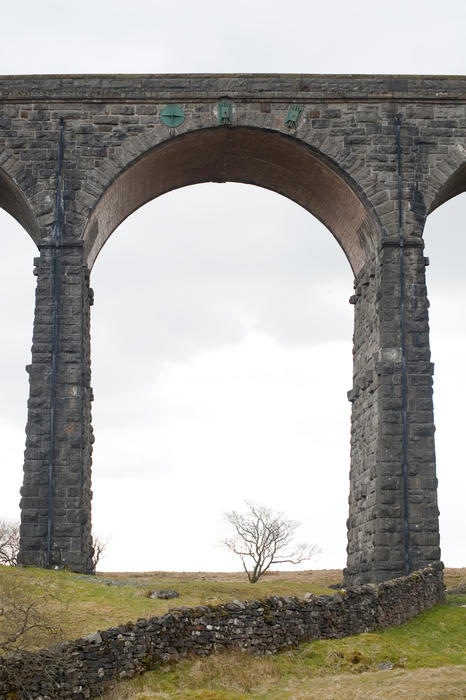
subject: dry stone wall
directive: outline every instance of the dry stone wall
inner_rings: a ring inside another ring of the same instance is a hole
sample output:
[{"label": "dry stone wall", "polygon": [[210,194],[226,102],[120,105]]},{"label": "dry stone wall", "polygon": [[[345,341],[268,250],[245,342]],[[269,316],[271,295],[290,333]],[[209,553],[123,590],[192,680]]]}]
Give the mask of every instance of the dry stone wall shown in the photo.
[{"label": "dry stone wall", "polygon": [[262,600],[226,603],[222,605],[175,609],[164,615],[95,633],[86,638],[45,650],[6,657],[0,661],[0,695],[11,700],[44,700],[58,698],[79,700],[98,696],[114,682],[151,669],[163,662],[176,660],[192,655],[203,655],[230,650],[240,650],[254,654],[272,654],[314,639],[337,638],[403,623],[420,612],[444,600],[443,572],[439,565],[416,572],[407,577],[396,579],[377,585],[368,584],[356,589],[341,591],[331,596],[271,597]]}]

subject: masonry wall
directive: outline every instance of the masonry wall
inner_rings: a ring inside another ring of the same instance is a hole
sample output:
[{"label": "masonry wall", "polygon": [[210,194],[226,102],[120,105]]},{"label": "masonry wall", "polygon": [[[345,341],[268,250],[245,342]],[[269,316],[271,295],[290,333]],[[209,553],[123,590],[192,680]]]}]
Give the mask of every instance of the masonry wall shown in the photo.
[{"label": "masonry wall", "polygon": [[[61,247],[55,273],[58,278],[57,313],[54,325],[54,256],[58,256],[56,248],[49,244],[41,247],[41,256],[35,259],[37,280],[35,313],[31,364],[27,367],[30,383],[24,477],[20,505],[22,513],[21,546],[19,558],[21,564],[35,566],[60,566],[89,573],[93,571],[91,539],[91,453],[92,431],[90,415],[92,392],[90,385],[90,320],[89,305],[93,294],[89,289],[89,274],[83,262],[83,246],[78,244]],[[50,552],[47,545],[49,527],[50,531]],[[56,374],[52,378],[52,364]]]},{"label": "masonry wall", "polygon": [[204,656],[214,652],[239,649],[254,654],[274,653],[314,639],[337,638],[403,623],[418,613],[444,600],[443,571],[439,565],[413,573],[408,577],[339,592],[332,596],[270,597],[263,600],[227,603],[222,605],[174,609],[165,615],[110,629],[51,649],[9,656],[0,661],[0,695],[11,699],[72,698],[79,700],[99,695],[116,680],[133,676],[155,667],[159,663],[196,655]]},{"label": "masonry wall", "polygon": [[[369,263],[355,284],[355,293],[350,299],[355,311],[353,342],[353,385],[348,394],[348,399],[352,404],[351,433],[351,454],[349,508],[349,516],[347,520],[347,565],[344,572],[345,585],[354,586],[370,581],[376,582],[374,577],[379,573],[375,571],[375,515],[377,511],[377,466],[379,407],[379,383],[377,379],[376,368],[379,346],[379,329],[377,307],[377,290],[380,284],[379,270],[375,263]],[[390,574],[384,578],[391,578]]]},{"label": "masonry wall", "polygon": [[[355,293],[350,300],[355,306],[355,323],[353,341],[353,388],[347,393],[352,405],[352,427],[347,559],[344,583],[350,587],[369,581],[375,583],[422,568],[440,559],[433,409],[433,372],[429,344],[428,305],[422,237],[406,238],[401,252],[397,235],[382,238],[379,254],[374,262],[367,265],[355,283]],[[401,342],[400,261],[402,255],[404,264],[405,282],[404,316],[406,341]],[[403,433],[403,404],[406,408],[407,424]],[[403,471],[403,451],[407,453]],[[403,382],[403,360],[406,376]]]},{"label": "masonry wall", "polygon": [[[428,212],[466,188],[466,78],[459,76],[171,75],[111,76],[13,76],[0,78],[0,204],[21,222],[40,248],[35,326],[30,373],[30,397],[21,509],[21,560],[23,564],[67,566],[83,573],[91,570],[90,512],[91,450],[92,445],[89,330],[89,272],[103,244],[122,220],[139,206],[173,188],[208,181],[239,181],[267,187],[301,204],[324,223],[342,246],[355,274],[354,382],[349,395],[353,408],[346,586],[385,580],[440,560],[430,352],[422,234]],[[63,228],[59,250],[59,340],[56,361],[57,392],[50,390],[54,275],[51,262],[58,182],[63,183]],[[173,102],[184,110],[185,120],[175,128],[163,123],[160,112]],[[401,340],[400,231],[405,265],[405,344]],[[227,97],[233,103],[230,125],[218,124],[218,101]],[[303,107],[298,121],[290,126],[287,116],[291,104]],[[57,172],[61,128],[64,147],[61,178]],[[57,406],[55,430],[50,429],[54,400]],[[407,401],[407,420],[402,414],[402,402]]]}]

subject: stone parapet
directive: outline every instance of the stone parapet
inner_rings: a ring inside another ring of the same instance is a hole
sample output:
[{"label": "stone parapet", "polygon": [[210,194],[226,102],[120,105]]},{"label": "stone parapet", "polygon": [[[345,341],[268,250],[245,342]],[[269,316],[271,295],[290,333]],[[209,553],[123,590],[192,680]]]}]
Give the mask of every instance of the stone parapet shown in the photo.
[{"label": "stone parapet", "polygon": [[268,99],[274,97],[304,101],[319,99],[324,101],[339,100],[359,101],[374,100],[446,102],[466,99],[466,78],[462,76],[371,75],[267,74],[176,74],[104,75],[80,75],[0,76],[0,101],[22,101],[32,99],[87,101],[127,100],[134,101],[148,99],[203,99],[221,95],[237,99]]}]

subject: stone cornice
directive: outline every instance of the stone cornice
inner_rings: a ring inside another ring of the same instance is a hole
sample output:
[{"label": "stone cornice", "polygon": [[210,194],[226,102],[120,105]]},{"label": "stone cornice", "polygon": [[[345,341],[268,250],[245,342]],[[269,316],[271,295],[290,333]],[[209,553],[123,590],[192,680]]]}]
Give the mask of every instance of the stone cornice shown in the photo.
[{"label": "stone cornice", "polygon": [[0,102],[142,102],[179,100],[183,102],[213,100],[226,97],[240,101],[263,101],[315,103],[324,102],[445,102],[466,103],[466,76],[380,75],[323,75],[301,74],[194,74],[128,75],[116,74],[112,75],[56,75],[0,76]]}]

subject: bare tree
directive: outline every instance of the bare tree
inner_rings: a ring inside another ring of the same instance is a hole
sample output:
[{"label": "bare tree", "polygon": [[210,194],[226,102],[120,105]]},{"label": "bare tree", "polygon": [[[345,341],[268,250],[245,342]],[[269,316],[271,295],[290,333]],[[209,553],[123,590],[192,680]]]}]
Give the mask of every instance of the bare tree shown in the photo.
[{"label": "bare tree", "polygon": [[0,519],[0,564],[16,566],[19,549],[19,537],[20,527],[19,522],[7,519]]},{"label": "bare tree", "polygon": [[97,567],[98,562],[105,556],[105,551],[107,547],[108,540],[98,535],[94,535],[92,538],[92,545],[94,552],[93,556],[94,572]]},{"label": "bare tree", "polygon": [[0,578],[0,652],[9,652],[26,648],[37,648],[58,640],[61,634],[60,623],[60,614],[62,610],[56,610],[59,601],[55,596],[39,587],[32,588],[28,582],[17,577],[8,577],[4,574]]},{"label": "bare tree", "polygon": [[292,543],[295,531],[299,525],[298,521],[288,520],[282,512],[277,512],[265,507],[246,501],[247,513],[233,511],[225,513],[225,519],[233,530],[233,535],[223,541],[223,544],[240,557],[250,583],[256,583],[271,565],[285,563],[296,564],[309,559],[319,551],[317,545],[297,544]]}]

